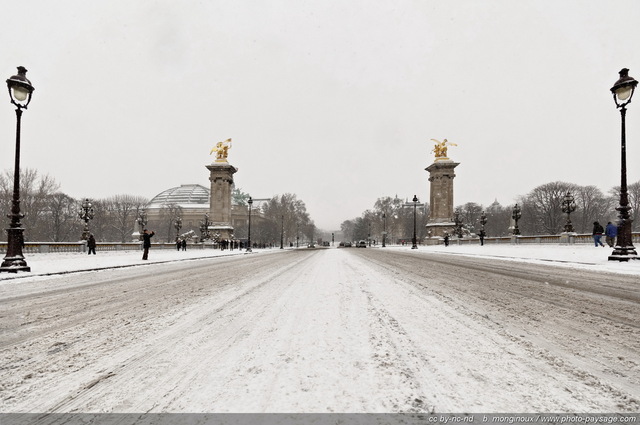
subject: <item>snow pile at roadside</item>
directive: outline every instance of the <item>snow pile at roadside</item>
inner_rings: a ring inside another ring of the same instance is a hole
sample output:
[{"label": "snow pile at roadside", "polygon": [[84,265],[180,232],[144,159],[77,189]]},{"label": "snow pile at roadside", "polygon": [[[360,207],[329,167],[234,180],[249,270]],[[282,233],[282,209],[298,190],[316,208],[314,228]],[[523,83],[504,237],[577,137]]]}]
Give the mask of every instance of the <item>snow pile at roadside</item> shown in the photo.
[{"label": "snow pile at roadside", "polygon": [[447,248],[443,245],[427,246],[420,246],[415,250],[411,250],[411,245],[389,247],[385,248],[408,250],[419,254],[434,253],[496,258],[513,261],[540,263],[551,265],[610,272],[614,273],[635,274],[640,275],[640,260],[625,262],[609,261],[608,257],[614,249],[606,247],[605,248],[582,244],[576,245],[534,244],[510,245],[512,244],[463,245],[450,244]]}]

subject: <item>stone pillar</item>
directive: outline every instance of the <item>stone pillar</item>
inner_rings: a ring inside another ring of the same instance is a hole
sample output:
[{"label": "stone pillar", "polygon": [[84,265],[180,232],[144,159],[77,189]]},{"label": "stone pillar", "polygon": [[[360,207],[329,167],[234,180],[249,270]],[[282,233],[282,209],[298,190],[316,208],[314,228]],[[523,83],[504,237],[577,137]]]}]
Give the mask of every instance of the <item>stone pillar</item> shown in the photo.
[{"label": "stone pillar", "polygon": [[237,172],[236,168],[225,162],[215,163],[206,166],[210,171],[210,179],[211,184],[210,197],[210,215],[211,225],[208,227],[212,235],[216,233],[220,234],[220,240],[230,240],[234,230],[231,220],[231,206],[233,179],[233,174]]},{"label": "stone pillar", "polygon": [[453,180],[455,176],[454,168],[460,164],[447,159],[438,159],[426,169],[430,174],[429,178],[430,186],[430,217],[427,226],[427,233],[430,238],[442,238],[445,233],[453,234],[455,227],[453,220],[454,207],[453,186]]}]

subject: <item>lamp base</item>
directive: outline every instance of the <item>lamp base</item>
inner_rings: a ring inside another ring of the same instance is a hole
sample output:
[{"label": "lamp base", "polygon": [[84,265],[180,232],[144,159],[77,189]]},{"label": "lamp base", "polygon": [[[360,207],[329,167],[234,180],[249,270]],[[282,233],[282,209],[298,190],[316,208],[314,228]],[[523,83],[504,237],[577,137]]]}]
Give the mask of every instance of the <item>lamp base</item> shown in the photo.
[{"label": "lamp base", "polygon": [[0,272],[7,272],[11,273],[24,272],[30,272],[31,270],[25,261],[24,257],[5,257],[0,268]]},{"label": "lamp base", "polygon": [[633,246],[629,247],[624,247],[616,246],[613,252],[608,258],[609,261],[623,261],[636,260],[640,260],[640,257]]}]

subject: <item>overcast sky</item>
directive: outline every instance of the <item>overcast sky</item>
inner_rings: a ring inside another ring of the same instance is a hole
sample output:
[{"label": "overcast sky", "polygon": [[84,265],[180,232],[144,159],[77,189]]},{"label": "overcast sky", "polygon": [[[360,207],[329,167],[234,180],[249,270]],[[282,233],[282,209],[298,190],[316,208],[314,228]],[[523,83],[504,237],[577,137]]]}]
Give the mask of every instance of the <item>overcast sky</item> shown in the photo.
[{"label": "overcast sky", "polygon": [[[216,142],[234,138],[228,161],[239,169],[235,185],[256,198],[295,192],[320,229],[337,230],[343,220],[355,218],[382,196],[417,197],[428,202],[429,184],[425,168],[433,162],[431,139],[447,139],[459,146],[449,148],[449,156],[456,161],[455,205],[469,202],[510,204],[540,184],[558,180],[608,189],[620,183],[620,118],[609,91],[624,66],[640,80],[640,3],[636,1],[484,1],[380,0],[123,1],[25,1],[4,3],[0,43],[0,67],[8,79],[22,64],[36,90],[22,121],[22,165],[53,176],[66,194],[76,197],[100,198],[122,193],[151,197],[168,188],[195,183],[209,186],[207,165],[215,159],[209,153]],[[629,182],[640,181],[640,103],[631,103],[627,116]],[[7,94],[0,116],[0,170],[13,169],[15,115]]]}]

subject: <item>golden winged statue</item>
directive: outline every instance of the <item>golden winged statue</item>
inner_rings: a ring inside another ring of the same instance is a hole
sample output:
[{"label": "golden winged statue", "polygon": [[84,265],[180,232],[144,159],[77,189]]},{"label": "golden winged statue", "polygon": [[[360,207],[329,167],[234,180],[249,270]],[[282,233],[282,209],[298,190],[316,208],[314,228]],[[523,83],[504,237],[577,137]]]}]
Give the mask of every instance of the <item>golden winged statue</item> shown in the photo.
[{"label": "golden winged statue", "polygon": [[430,139],[436,143],[434,148],[431,152],[435,153],[436,160],[441,160],[448,159],[447,156],[447,145],[450,146],[457,146],[457,144],[451,143],[446,140],[448,139],[445,139],[441,142],[435,139]]},{"label": "golden winged statue", "polygon": [[218,142],[215,147],[211,150],[210,154],[216,152],[216,158],[215,162],[222,162],[226,163],[227,162],[228,151],[231,147],[232,140],[230,138],[222,142]]}]

